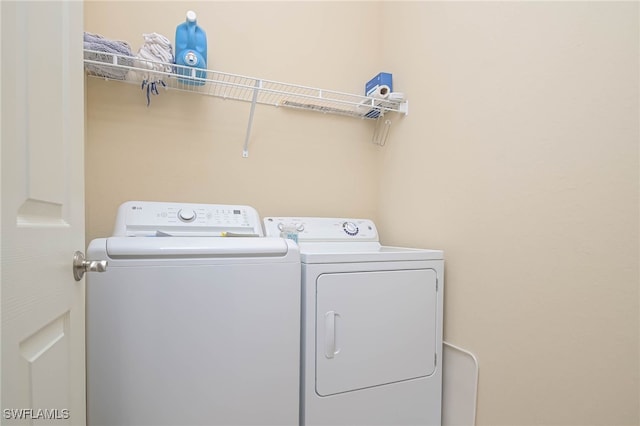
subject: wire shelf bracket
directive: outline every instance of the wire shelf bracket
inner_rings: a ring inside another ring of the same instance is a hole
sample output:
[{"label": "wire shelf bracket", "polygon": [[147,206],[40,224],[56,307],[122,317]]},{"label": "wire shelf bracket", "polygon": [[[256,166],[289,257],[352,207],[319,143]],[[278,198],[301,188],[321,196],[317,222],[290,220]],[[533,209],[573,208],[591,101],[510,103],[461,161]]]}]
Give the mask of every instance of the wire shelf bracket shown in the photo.
[{"label": "wire shelf bracket", "polygon": [[253,119],[259,91],[262,85],[262,80],[256,80],[255,87],[252,100],[248,123],[243,150],[243,158],[248,158],[248,147],[250,135],[252,127]]}]

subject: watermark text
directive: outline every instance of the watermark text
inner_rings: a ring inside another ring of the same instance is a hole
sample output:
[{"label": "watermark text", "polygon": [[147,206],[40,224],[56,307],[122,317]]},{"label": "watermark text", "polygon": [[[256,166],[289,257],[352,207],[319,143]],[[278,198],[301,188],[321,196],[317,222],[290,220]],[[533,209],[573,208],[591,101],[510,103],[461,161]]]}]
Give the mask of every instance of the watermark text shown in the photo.
[{"label": "watermark text", "polygon": [[18,409],[6,408],[3,411],[3,417],[7,420],[11,419],[16,420],[32,419],[33,420],[65,420],[70,418],[70,413],[68,409],[44,409],[22,408]]}]

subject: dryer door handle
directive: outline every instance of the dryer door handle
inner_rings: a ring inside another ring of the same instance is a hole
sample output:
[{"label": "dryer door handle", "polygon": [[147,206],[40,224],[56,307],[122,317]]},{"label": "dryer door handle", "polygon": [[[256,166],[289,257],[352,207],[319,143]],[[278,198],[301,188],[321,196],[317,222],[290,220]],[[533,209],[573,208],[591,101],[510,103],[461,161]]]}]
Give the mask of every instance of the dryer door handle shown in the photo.
[{"label": "dryer door handle", "polygon": [[334,311],[330,311],[325,313],[325,354],[326,358],[331,359],[335,357],[340,351],[336,345],[336,320],[339,315]]}]

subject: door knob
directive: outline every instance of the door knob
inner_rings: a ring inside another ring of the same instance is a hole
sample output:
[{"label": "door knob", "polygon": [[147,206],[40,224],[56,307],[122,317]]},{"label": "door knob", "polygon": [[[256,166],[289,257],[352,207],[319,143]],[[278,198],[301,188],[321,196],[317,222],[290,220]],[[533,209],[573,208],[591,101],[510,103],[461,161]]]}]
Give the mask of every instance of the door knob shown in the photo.
[{"label": "door knob", "polygon": [[109,263],[105,260],[86,260],[84,255],[81,251],[76,251],[73,258],[73,274],[76,281],[80,281],[83,277],[86,272],[105,272]]}]

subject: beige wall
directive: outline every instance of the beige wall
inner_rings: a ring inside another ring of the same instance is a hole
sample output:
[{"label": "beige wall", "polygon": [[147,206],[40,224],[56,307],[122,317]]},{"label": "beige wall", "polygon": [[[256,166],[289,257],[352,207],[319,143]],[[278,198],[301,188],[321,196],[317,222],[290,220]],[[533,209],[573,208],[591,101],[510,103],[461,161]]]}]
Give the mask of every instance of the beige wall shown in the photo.
[{"label": "beige wall", "polygon": [[445,339],[476,352],[480,363],[478,425],[572,425],[639,425],[638,277],[639,163],[639,92],[638,3],[574,2],[453,3],[387,3],[382,15],[395,26],[385,39],[385,62],[382,67],[397,72],[396,82],[410,96],[411,114],[394,129],[393,140],[382,153],[379,226],[387,243],[444,248],[446,260]]},{"label": "beige wall", "polygon": [[[378,162],[381,149],[370,142],[375,122],[258,105],[251,134],[248,159],[241,158],[249,114],[250,104],[184,93],[164,92],[152,98],[148,108],[142,90],[131,85],[90,78],[87,82],[87,132],[86,155],[87,240],[111,234],[117,205],[127,200],[160,200],[211,203],[251,204],[263,215],[305,215],[376,217]],[[199,22],[207,32],[209,68],[249,76],[352,93],[363,92],[366,80],[378,71],[376,50],[380,42],[379,32],[371,30],[379,18],[379,6],[364,8],[358,3],[194,2],[101,2],[87,2],[85,9],[85,30],[116,39],[127,40],[136,52],[143,43],[142,33],[156,31],[173,40],[176,26],[190,7],[197,11]]]},{"label": "beige wall", "polygon": [[87,138],[86,149],[87,239],[110,234],[116,207],[127,198],[252,204],[264,215],[352,215],[377,219],[385,243],[445,249],[446,256],[445,339],[476,352],[481,364],[478,425],[639,424],[639,242],[638,3],[555,2],[393,2],[193,3],[189,2],[129,3],[89,2],[86,7],[86,29],[141,46],[141,32],[158,31],[171,37],[186,8],[194,7],[209,36],[210,69],[358,93],[364,80],[380,70],[394,72],[394,86],[410,98],[410,116],[394,119],[389,143],[382,149],[370,144],[371,122],[265,107],[257,108],[249,159],[240,158],[249,105],[176,93],[161,93],[147,109],[142,93],[133,86],[90,79],[87,85]]}]

